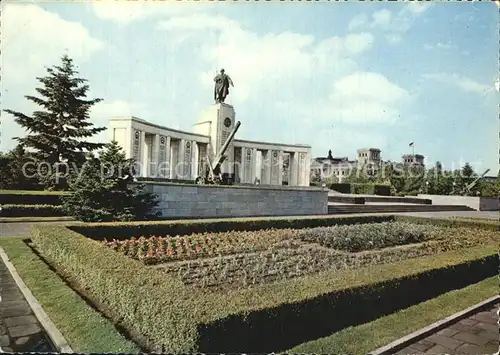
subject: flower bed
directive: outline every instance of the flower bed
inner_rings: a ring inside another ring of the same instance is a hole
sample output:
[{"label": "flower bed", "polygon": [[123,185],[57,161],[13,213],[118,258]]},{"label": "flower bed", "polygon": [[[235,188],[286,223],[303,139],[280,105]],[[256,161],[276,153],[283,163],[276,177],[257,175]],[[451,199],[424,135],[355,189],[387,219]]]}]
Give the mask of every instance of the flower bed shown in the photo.
[{"label": "flower bed", "polygon": [[102,241],[103,245],[110,247],[128,256],[142,261],[146,264],[153,264],[179,260],[194,259],[202,257],[211,257],[230,254],[252,252],[269,249],[269,248],[298,247],[299,241],[294,238],[297,234],[297,230],[287,229],[278,230],[272,229],[261,232],[253,232],[243,231],[219,233],[207,233],[193,234],[188,236],[160,237],[155,236],[148,238],[143,237],[124,240]]},{"label": "flower bed", "polygon": [[403,222],[385,222],[378,223],[355,225],[341,225],[326,227],[320,227],[302,230],[298,236],[301,240],[308,242],[318,243],[323,246],[339,250],[355,252],[366,250],[380,249],[400,245],[418,243],[435,238],[437,234],[442,228],[430,225],[421,225]]},{"label": "flower bed", "polygon": [[167,273],[175,275],[187,284],[218,289],[227,287],[236,288],[288,279],[330,270],[351,270],[370,265],[375,265],[398,262],[410,259],[473,246],[492,243],[498,240],[498,236],[490,231],[479,231],[473,234],[469,228],[457,228],[453,230],[446,228],[435,234],[437,240],[432,240],[421,243],[353,253],[335,250],[312,245],[302,246],[298,248],[284,248],[259,252],[225,256],[207,259],[199,259],[159,265],[157,267]]}]

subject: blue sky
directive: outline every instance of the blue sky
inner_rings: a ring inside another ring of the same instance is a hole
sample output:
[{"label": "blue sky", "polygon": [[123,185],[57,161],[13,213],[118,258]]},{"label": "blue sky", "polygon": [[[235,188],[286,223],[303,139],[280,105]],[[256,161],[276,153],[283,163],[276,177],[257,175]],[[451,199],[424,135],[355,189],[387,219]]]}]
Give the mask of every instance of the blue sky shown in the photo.
[{"label": "blue sky", "polygon": [[[2,93],[1,106],[29,113],[36,109],[22,96],[35,93],[36,76],[44,75],[44,67],[57,64],[61,55],[67,53],[74,59],[82,76],[89,80],[91,96],[105,99],[92,110],[92,120],[99,126],[106,126],[109,116],[133,115],[157,124],[189,131],[203,109],[212,104],[212,77],[223,66],[236,84],[226,102],[234,106],[237,118],[243,123],[237,137],[251,140],[311,144],[314,156],[324,156],[330,148],[334,155],[355,158],[357,148],[372,147],[381,149],[383,160],[399,160],[402,154],[412,152],[407,143],[415,141],[415,152],[425,155],[427,163],[442,162],[445,168],[456,168],[468,160],[479,170],[489,168],[498,171],[498,91],[494,88],[498,75],[498,7],[493,3],[364,3],[360,2],[332,3],[237,3],[121,2],[35,3],[7,1],[2,3]],[[16,144],[11,137],[25,134],[8,114],[2,113],[0,150],[7,151]],[[108,140],[105,131],[96,140]]]}]

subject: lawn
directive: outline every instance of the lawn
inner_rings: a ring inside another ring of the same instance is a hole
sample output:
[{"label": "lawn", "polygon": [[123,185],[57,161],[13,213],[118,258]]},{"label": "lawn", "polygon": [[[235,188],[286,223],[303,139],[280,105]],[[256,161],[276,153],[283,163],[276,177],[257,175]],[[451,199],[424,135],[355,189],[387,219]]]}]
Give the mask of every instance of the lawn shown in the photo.
[{"label": "lawn", "polygon": [[368,217],[219,220],[80,225],[68,228],[63,226],[39,226],[32,237],[34,246],[54,268],[110,318],[125,328],[139,342],[145,339],[149,352],[263,352],[280,351],[380,319],[453,290],[481,281],[495,274],[499,236],[498,228],[490,223],[415,218],[375,217]]}]

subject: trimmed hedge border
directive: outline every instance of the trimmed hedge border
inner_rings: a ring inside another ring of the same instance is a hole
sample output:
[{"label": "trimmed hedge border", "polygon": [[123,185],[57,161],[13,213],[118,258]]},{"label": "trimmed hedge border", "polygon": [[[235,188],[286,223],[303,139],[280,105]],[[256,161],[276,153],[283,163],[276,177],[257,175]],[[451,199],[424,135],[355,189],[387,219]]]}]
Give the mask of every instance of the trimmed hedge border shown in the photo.
[{"label": "trimmed hedge border", "polygon": [[63,192],[43,191],[35,191],[13,190],[12,191],[6,190],[0,190],[0,205],[62,205],[61,197],[68,194]]},{"label": "trimmed hedge border", "polygon": [[[344,272],[332,271],[245,289],[220,293],[194,289],[186,286],[179,280],[117,253],[95,241],[63,227],[37,226],[32,237],[38,251],[57,269],[63,270],[80,288],[88,291],[90,297],[96,304],[103,303],[127,326],[149,339],[151,351],[156,352],[233,352],[266,352],[289,348],[305,341],[329,334],[335,329],[366,321],[409,305],[410,301],[403,296],[412,295],[411,302],[420,302],[452,289],[465,286],[496,274],[498,245],[478,246],[392,264],[377,265]],[[352,312],[352,305],[356,305],[356,312]]]},{"label": "trimmed hedge border", "polygon": [[68,225],[68,228],[94,240],[113,239],[121,240],[133,237],[145,236],[188,235],[194,233],[240,231],[254,231],[266,229],[298,229],[347,224],[374,223],[394,221],[395,217],[391,215],[381,216],[362,216],[324,216],[300,217],[240,218],[210,219],[196,220],[151,221],[141,222],[120,222],[90,223],[74,225]]},{"label": "trimmed hedge border", "polygon": [[66,216],[62,206],[50,205],[1,205],[0,217],[57,217]]},{"label": "trimmed hedge border", "polygon": [[334,190],[341,193],[350,194],[363,194],[374,195],[391,196],[391,189],[390,185],[383,184],[361,183],[335,183],[329,185],[329,189]]},{"label": "trimmed hedge border", "polygon": [[500,221],[490,220],[463,220],[451,218],[427,218],[423,217],[409,216],[397,215],[394,220],[405,222],[420,224],[431,224],[444,227],[458,227],[479,228],[483,229],[496,231],[500,231]]},{"label": "trimmed hedge border", "polygon": [[70,229],[87,237],[96,240],[113,239],[122,240],[136,237],[188,235],[194,233],[240,231],[256,231],[264,229],[297,229],[332,226],[397,221],[416,223],[432,224],[451,227],[458,226],[476,228],[482,228],[490,230],[499,230],[500,222],[480,220],[463,221],[445,218],[444,219],[394,215],[360,215],[354,216],[343,216],[339,215],[325,216],[272,217],[210,219],[196,220],[192,219],[186,220],[122,222],[91,223],[68,225]]}]

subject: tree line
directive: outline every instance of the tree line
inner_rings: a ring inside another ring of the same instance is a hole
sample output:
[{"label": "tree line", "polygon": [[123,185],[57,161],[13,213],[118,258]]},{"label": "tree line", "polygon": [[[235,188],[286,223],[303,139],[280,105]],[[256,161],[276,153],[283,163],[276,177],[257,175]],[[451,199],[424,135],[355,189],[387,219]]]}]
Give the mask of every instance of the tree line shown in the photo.
[{"label": "tree line", "polygon": [[[383,162],[375,169],[370,165],[352,168],[344,179],[342,179],[342,183],[371,184],[385,184],[390,186],[392,195],[397,196],[424,194],[449,195],[489,196],[496,197],[500,196],[500,170],[495,180],[480,179],[474,186],[469,189],[466,188],[482,174],[475,171],[473,167],[470,163],[466,163],[460,169],[450,170],[443,169],[442,164],[438,161],[434,166],[427,168],[420,166],[410,165],[401,163]],[[313,184],[317,184],[323,181],[327,185],[339,183],[339,179],[336,175],[321,177],[320,172],[314,172],[311,180]]]}]

